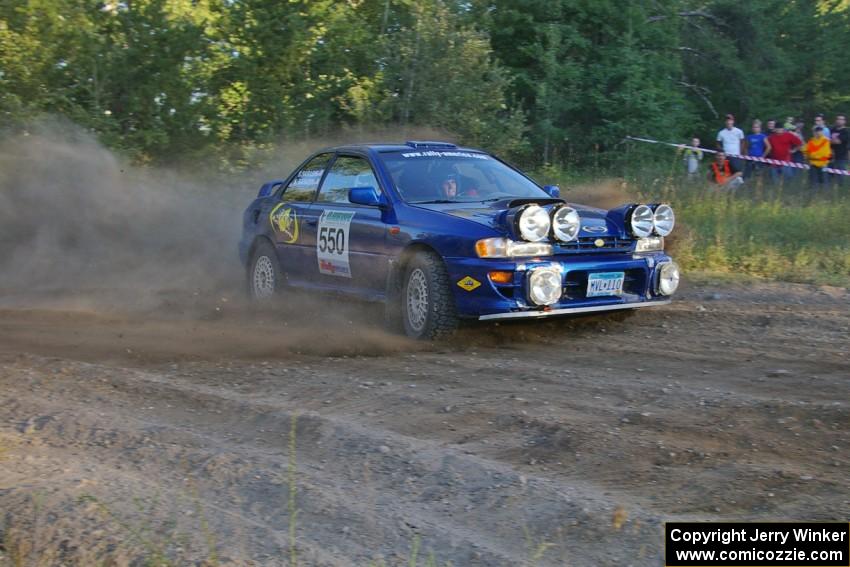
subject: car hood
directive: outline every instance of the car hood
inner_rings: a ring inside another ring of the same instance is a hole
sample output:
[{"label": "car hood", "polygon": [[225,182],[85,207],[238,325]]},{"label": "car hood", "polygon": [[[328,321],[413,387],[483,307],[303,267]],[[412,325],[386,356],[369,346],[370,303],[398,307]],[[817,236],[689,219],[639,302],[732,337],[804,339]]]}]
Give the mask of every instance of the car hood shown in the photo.
[{"label": "car hood", "polygon": [[[548,200],[544,199],[538,200],[517,199],[512,201],[500,201],[489,203],[474,202],[468,203],[453,203],[419,204],[413,206],[466,219],[499,231],[505,231],[509,230],[506,225],[505,214],[510,207],[529,202],[535,202],[543,206],[558,204],[563,201],[554,199]],[[578,211],[582,221],[580,236],[593,236],[620,235],[622,230],[613,219],[608,216],[609,211],[570,203],[566,203]]]}]

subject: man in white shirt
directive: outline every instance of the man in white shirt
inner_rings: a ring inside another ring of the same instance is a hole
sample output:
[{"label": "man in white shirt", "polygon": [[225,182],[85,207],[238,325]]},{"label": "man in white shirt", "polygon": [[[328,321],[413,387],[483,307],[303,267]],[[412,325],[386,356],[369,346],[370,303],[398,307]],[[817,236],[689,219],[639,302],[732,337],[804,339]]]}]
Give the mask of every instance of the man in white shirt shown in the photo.
[{"label": "man in white shirt", "polygon": [[731,157],[729,158],[736,170],[741,171],[740,159],[732,156],[742,155],[742,142],[745,138],[743,131],[734,126],[735,122],[735,117],[731,114],[726,114],[726,127],[717,133],[717,147]]}]

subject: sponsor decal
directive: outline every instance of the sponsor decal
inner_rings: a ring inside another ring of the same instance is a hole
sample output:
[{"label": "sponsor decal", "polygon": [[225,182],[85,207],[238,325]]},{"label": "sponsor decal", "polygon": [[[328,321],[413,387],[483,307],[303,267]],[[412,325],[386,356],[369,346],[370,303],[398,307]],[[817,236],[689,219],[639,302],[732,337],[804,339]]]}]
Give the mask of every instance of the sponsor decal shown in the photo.
[{"label": "sponsor decal", "polygon": [[298,240],[299,234],[299,230],[298,219],[295,211],[288,207],[284,207],[285,203],[281,203],[272,209],[269,218],[274,231],[280,234],[284,242],[288,244],[294,243]]},{"label": "sponsor decal", "polygon": [[320,273],[327,275],[351,278],[349,255],[349,245],[350,223],[357,212],[344,211],[324,210],[319,220],[317,236],[317,259]]},{"label": "sponsor decal", "polygon": [[457,282],[458,286],[467,291],[470,292],[481,286],[481,282],[475,279],[470,276],[467,276]]},{"label": "sponsor decal", "polygon": [[407,152],[400,154],[405,158],[430,157],[434,157],[441,158],[446,157],[453,158],[457,157],[464,158],[469,158],[486,160],[490,159],[489,156],[477,153],[458,151],[432,151],[425,151]]}]

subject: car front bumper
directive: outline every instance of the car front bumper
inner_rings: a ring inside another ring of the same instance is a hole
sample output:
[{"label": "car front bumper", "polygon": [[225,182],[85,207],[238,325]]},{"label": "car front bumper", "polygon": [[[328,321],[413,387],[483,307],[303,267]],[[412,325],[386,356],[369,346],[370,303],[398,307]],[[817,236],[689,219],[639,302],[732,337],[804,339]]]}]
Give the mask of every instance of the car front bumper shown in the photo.
[{"label": "car front bumper", "polygon": [[509,319],[528,318],[538,318],[563,315],[610,311],[666,305],[670,304],[671,300],[667,299],[665,300],[659,300],[618,304],[612,304],[577,307],[569,307],[556,309],[523,311],[484,315],[478,316],[479,320]]},{"label": "car front bumper", "polygon": [[[463,317],[484,320],[543,317],[608,311],[665,305],[669,303],[671,298],[658,292],[658,273],[661,266],[673,260],[662,252],[645,254],[606,254],[574,256],[565,255],[528,259],[510,259],[446,258],[446,263],[453,286],[458,314]],[[556,267],[562,273],[562,297],[557,303],[547,306],[534,305],[528,298],[527,288],[528,274],[538,267]],[[588,275],[606,272],[624,272],[625,278],[622,296],[586,297]],[[511,281],[504,284],[494,283],[488,274],[494,271],[513,272]]]}]

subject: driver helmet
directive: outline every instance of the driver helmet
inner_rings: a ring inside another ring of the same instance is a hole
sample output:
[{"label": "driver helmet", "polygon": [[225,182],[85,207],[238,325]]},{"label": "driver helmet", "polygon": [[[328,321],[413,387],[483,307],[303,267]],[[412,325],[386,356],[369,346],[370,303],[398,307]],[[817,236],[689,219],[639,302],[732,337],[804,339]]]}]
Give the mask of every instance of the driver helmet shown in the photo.
[{"label": "driver helmet", "polygon": [[453,170],[455,169],[450,167],[448,168],[443,168],[437,172],[438,174],[436,177],[442,198],[452,198],[457,195],[459,188],[459,175]]}]

